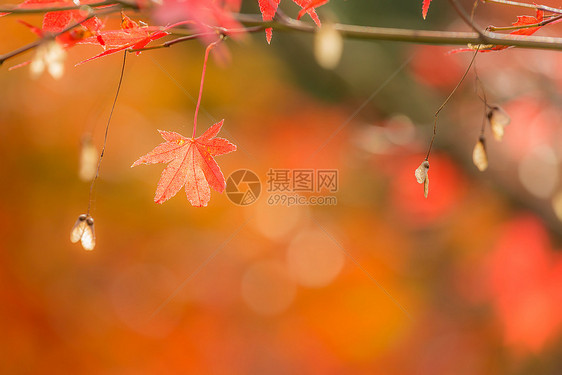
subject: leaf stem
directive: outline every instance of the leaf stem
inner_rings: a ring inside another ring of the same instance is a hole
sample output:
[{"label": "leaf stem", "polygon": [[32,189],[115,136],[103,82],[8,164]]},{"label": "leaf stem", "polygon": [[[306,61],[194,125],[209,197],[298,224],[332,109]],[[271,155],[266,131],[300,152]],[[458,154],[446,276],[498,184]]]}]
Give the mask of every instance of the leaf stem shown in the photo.
[{"label": "leaf stem", "polygon": [[86,215],[89,215],[91,207],[93,191],[95,183],[99,175],[102,160],[105,152],[108,136],[109,127],[116,104],[119,93],[121,88],[124,75],[125,67],[127,53],[126,50],[123,54],[123,59],[122,64],[119,81],[114,99],[109,116],[106,126],[105,131],[103,144],[101,152],[99,157],[95,176],[90,185],[88,204]]},{"label": "leaf stem", "polygon": [[196,106],[194,117],[194,125],[193,129],[192,138],[195,138],[197,125],[197,119],[200,106],[203,88],[206,69],[209,54],[212,49],[219,43],[223,40],[223,36],[221,33],[220,39],[216,41],[209,44],[206,48],[202,72],[200,85],[199,94]]}]

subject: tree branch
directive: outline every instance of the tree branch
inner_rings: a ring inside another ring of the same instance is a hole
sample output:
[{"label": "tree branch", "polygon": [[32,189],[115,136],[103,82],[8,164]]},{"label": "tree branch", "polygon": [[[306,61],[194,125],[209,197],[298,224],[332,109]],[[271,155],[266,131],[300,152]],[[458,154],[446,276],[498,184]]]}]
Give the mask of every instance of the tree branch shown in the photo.
[{"label": "tree branch", "polygon": [[53,39],[79,26],[84,22],[96,16],[114,13],[122,10],[122,5],[115,5],[113,6],[105,7],[102,11],[96,12],[91,8],[89,8],[89,14],[79,21],[75,23],[70,25],[61,31],[50,35],[47,35],[30,43],[10,52],[0,55],[0,66],[7,60],[25,52],[35,48],[41,44],[44,39]]},{"label": "tree branch", "polygon": [[[470,44],[477,45],[483,43],[479,34],[471,32],[429,31],[407,29],[361,26],[341,24],[334,24],[334,28],[344,37],[353,39],[393,41],[440,45],[466,45]],[[562,50],[562,38],[529,36],[523,36],[500,34],[490,32],[486,34],[487,44],[491,44],[530,49]],[[257,15],[238,14],[236,19],[246,25],[253,26],[273,27],[275,30],[314,33],[318,29],[314,26],[294,19],[289,19],[282,22],[278,21],[264,21]]]},{"label": "tree branch", "polygon": [[562,9],[555,8],[542,5],[535,4],[521,3],[513,1],[507,0],[482,0],[484,3],[489,2],[499,4],[509,5],[514,6],[541,10],[557,14],[562,14]]},{"label": "tree branch", "polygon": [[484,30],[480,26],[476,24],[460,5],[457,0],[449,0],[449,1],[457,13],[463,20],[470,27],[479,35],[481,39],[481,43],[486,44],[490,44],[488,39],[482,30]]}]

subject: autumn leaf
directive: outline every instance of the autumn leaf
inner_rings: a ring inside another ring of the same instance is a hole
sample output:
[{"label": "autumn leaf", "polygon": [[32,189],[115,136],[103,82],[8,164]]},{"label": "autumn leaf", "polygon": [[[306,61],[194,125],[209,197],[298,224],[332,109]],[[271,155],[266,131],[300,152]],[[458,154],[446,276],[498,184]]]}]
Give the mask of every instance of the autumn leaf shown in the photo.
[{"label": "autumn leaf", "polygon": [[[219,30],[230,37],[235,38],[241,38],[245,33],[245,27],[236,20],[235,15],[239,12],[241,5],[241,0],[222,0],[218,1],[200,0],[160,0],[161,6],[155,7],[151,18],[162,24],[166,24],[184,20],[190,22],[186,25],[206,46],[216,40],[217,36],[216,31]],[[237,30],[233,33],[229,33],[229,30]]]},{"label": "autumn leaf", "polygon": [[[151,42],[165,36],[169,35],[168,29],[185,24],[189,21],[181,21],[165,27],[141,26],[124,14],[122,12],[122,19],[121,26],[122,30],[111,30],[100,32],[97,36],[88,38],[80,41],[81,44],[99,44],[108,49],[101,53],[78,63],[75,66],[109,55],[128,49],[137,50],[141,49],[147,46]],[[136,51],[136,55],[140,55],[140,51]]]},{"label": "autumn leaf", "polygon": [[[533,34],[544,26],[528,27],[523,26],[536,25],[544,20],[544,11],[537,9],[536,16],[518,16],[516,22],[512,23],[512,26],[517,27],[524,27],[511,32],[510,31],[509,35],[515,35],[528,36]],[[492,45],[494,44],[486,45],[481,44],[479,45],[473,45],[469,44],[467,48],[457,49],[450,52],[450,53],[465,52],[473,51],[484,52],[499,51],[504,50],[512,47],[503,45]]]},{"label": "autumn leaf", "polygon": [[425,20],[426,18],[431,1],[432,0],[423,0],[422,9],[422,15]]},{"label": "autumn leaf", "polygon": [[298,12],[297,20],[300,20],[304,15],[308,13],[318,25],[320,22],[317,15],[314,9],[325,4],[330,0],[308,0],[310,1],[302,0],[292,0],[303,8]]},{"label": "autumn leaf", "polygon": [[[47,33],[58,33],[75,23],[81,22],[81,26],[57,37],[58,41],[64,44],[75,44],[78,40],[96,33],[100,31],[103,26],[103,22],[98,17],[93,17],[86,20],[87,12],[79,10],[68,10],[64,11],[59,11],[47,12],[43,17],[40,37]],[[18,5],[19,9],[28,9],[50,7],[76,6],[74,2],[70,0],[28,0]],[[95,2],[97,0],[83,0],[80,4],[85,5]],[[88,34],[83,33],[83,31],[88,31]]]},{"label": "autumn leaf", "polygon": [[197,138],[187,138],[177,133],[159,130],[160,135],[167,141],[155,147],[152,151],[135,161],[131,167],[143,164],[168,163],[159,180],[154,201],[160,204],[171,198],[184,186],[188,199],[192,205],[197,207],[206,206],[210,198],[210,187],[219,192],[224,191],[226,183],[219,166],[213,157],[231,152],[236,150],[236,146],[225,139],[216,137],[222,127],[224,119],[209,128],[204,134]]},{"label": "autumn leaf", "polygon": [[[516,22],[511,25],[513,26],[524,26],[533,25],[542,22],[544,18],[544,12],[538,8],[535,17],[531,16],[518,16]],[[538,31],[542,26],[536,27],[528,27],[517,30],[510,33],[510,34],[515,35],[531,35]]]},{"label": "autumn leaf", "polygon": [[103,46],[107,49],[101,53],[76,64],[77,66],[89,61],[97,59],[104,56],[110,55],[129,48],[134,49],[142,49],[150,42],[161,38],[169,34],[164,30],[179,25],[177,24],[171,25],[165,28],[143,27],[124,14],[122,14],[121,30],[116,30],[102,31],[95,37],[88,38],[82,41],[81,44],[99,44]]},{"label": "autumn leaf", "polygon": [[[40,37],[44,37],[51,34],[56,34],[61,32],[71,26],[79,23],[81,24],[55,38],[65,49],[71,47],[80,41],[93,35],[97,35],[104,25],[102,21],[95,16],[85,20],[87,13],[80,10],[67,10],[63,11],[46,12],[43,18],[41,28],[36,27],[24,21],[19,21],[33,32]],[[27,0],[19,5],[18,8],[27,9],[31,9],[39,7],[52,7],[75,6],[74,2],[69,0],[64,1],[56,0]],[[96,0],[86,0],[81,3],[86,4],[94,2]]]},{"label": "autumn leaf", "polygon": [[[304,13],[308,13],[319,28],[322,25],[315,11],[315,7],[322,5],[328,2],[329,0],[322,1],[314,0],[293,0],[293,2],[303,8],[299,14],[298,19],[300,19]],[[262,14],[262,19],[265,21],[269,21],[273,20],[279,6],[280,0],[258,0],[259,7]],[[272,34],[272,28],[266,28],[266,39],[269,44],[271,42]]]}]

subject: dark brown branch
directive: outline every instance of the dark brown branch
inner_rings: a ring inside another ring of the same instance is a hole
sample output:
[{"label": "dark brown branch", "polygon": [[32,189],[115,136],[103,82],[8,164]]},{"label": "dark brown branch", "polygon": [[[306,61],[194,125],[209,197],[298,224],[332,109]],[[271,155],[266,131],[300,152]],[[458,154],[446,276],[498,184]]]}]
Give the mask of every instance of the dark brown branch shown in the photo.
[{"label": "dark brown branch", "polygon": [[59,32],[50,34],[43,37],[17,49],[7,53],[0,55],[0,66],[7,60],[30,50],[35,48],[41,44],[45,39],[53,39],[60,35],[72,30],[88,20],[96,16],[100,16],[109,14],[119,12],[123,10],[123,5],[114,5],[112,6],[106,7],[99,11],[95,11],[90,8],[89,10],[89,14],[81,20],[70,25],[61,31]]},{"label": "dark brown branch", "polygon": [[[343,37],[355,39],[372,40],[381,40],[440,45],[465,45],[470,44],[477,45],[483,41],[477,33],[467,32],[433,31],[362,26],[339,24],[334,24],[335,29],[340,32]],[[488,44],[508,46],[522,48],[533,49],[562,50],[562,38],[529,36],[521,36],[491,33],[486,33]],[[313,33],[317,30],[316,26],[292,19],[284,22],[272,21],[264,22],[260,16],[240,14],[236,18],[246,25],[272,27],[280,31],[292,31]]]}]

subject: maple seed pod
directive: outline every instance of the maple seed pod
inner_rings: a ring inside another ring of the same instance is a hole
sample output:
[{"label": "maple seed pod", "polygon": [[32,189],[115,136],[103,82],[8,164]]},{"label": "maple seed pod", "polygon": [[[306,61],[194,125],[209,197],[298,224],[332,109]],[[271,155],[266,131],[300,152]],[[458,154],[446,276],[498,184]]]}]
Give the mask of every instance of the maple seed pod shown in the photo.
[{"label": "maple seed pod", "polygon": [[317,62],[322,68],[330,70],[335,69],[340,60],[343,49],[343,38],[332,23],[328,23],[321,26],[316,33],[314,41],[314,54]]},{"label": "maple seed pod", "polygon": [[71,231],[70,237],[71,243],[76,243],[80,240],[82,247],[86,250],[93,250],[95,246],[95,242],[94,219],[90,216],[85,214],[81,214],[76,221]]},{"label": "maple seed pod", "polygon": [[511,120],[507,113],[499,106],[493,106],[489,111],[487,115],[490,123],[492,132],[496,140],[501,141],[503,137],[505,127],[509,124]]},{"label": "maple seed pod", "polygon": [[420,165],[415,171],[415,175],[417,182],[424,185],[424,197],[427,198],[429,189],[429,175],[428,177],[429,164],[428,160],[424,160]]},{"label": "maple seed pod", "polygon": [[94,179],[97,170],[98,158],[98,152],[89,135],[87,135],[82,138],[81,146],[79,168],[79,178],[83,181],[88,182]]},{"label": "maple seed pod", "polygon": [[475,146],[473,150],[473,162],[476,167],[481,171],[485,171],[488,166],[488,161],[486,149],[485,144],[485,137],[481,136]]}]

